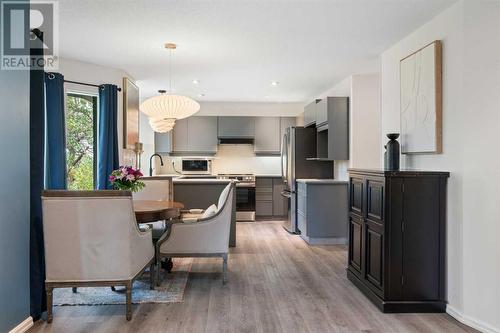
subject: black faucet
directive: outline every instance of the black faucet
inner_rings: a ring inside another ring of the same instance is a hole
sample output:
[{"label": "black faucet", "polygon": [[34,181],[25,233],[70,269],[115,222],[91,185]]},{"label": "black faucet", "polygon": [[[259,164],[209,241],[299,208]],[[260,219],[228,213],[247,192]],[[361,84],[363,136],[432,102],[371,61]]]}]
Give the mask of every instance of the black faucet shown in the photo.
[{"label": "black faucet", "polygon": [[151,155],[149,163],[149,176],[152,176],[153,171],[152,164],[152,160],[154,156],[158,156],[160,160],[160,165],[163,166],[164,164],[162,158],[159,154],[155,153],[156,154]]}]

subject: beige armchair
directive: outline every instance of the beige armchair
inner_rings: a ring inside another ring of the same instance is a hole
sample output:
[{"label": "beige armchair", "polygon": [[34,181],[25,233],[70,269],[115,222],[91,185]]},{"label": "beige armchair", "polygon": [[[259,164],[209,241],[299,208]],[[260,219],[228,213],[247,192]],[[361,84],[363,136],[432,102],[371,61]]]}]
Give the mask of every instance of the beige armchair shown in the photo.
[{"label": "beige armchair", "polygon": [[132,196],[129,191],[44,191],[42,197],[46,275],[46,284],[48,316],[48,322],[52,322],[52,294],[54,288],[78,287],[126,286],[126,317],[129,321],[132,317],[131,294],[133,281],[150,265],[151,286],[154,286],[154,249],[152,242],[151,231],[141,232],[137,225],[133,209]]},{"label": "beige armchair", "polygon": [[169,232],[165,233],[156,244],[157,276],[157,283],[160,283],[159,270],[159,263],[162,258],[189,257],[223,257],[223,283],[227,283],[227,264],[229,245],[229,239],[233,199],[235,188],[234,183],[230,183],[222,193],[218,203],[217,212],[213,216],[197,219],[192,222],[176,223],[172,224]]},{"label": "beige armchair", "polygon": [[[171,195],[171,187],[172,183],[171,178],[167,177],[155,176],[157,177],[146,178],[140,179],[145,183],[145,187],[141,191],[132,193],[134,200],[160,200],[165,201],[172,200]],[[164,232],[166,228],[165,221],[151,222],[153,223],[140,224],[140,229],[143,230],[147,228],[151,228],[153,237],[155,240],[159,239]]]}]

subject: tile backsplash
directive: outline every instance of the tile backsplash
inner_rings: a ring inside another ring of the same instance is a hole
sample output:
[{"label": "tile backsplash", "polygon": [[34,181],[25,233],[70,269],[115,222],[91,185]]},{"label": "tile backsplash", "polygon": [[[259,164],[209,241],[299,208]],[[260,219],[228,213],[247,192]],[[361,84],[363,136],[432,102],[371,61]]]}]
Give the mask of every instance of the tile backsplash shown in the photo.
[{"label": "tile backsplash", "polygon": [[[253,150],[253,145],[219,145],[217,154],[213,156],[212,171],[213,174],[229,173],[249,173],[258,175],[262,174],[281,175],[281,160],[280,156],[256,156]],[[181,171],[181,157],[176,157],[164,156],[164,166],[160,167],[158,162],[157,168],[159,168],[157,174],[168,174],[175,173],[171,162],[173,162],[177,171]]]}]

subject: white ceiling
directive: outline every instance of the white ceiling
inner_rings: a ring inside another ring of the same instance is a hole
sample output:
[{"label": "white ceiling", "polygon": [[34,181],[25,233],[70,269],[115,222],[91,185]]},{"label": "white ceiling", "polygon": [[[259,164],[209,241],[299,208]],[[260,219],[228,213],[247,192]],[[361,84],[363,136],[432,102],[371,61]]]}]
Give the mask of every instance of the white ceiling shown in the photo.
[{"label": "white ceiling", "polygon": [[[168,52],[162,47],[166,41],[179,44],[173,58],[173,92],[188,95],[198,100],[213,101],[278,101],[285,102],[306,101],[352,73],[374,72],[378,70],[378,54],[452,4],[456,0],[386,0],[288,1],[200,0],[196,1],[178,0],[169,1],[151,0],[60,0],[60,51],[62,57],[123,69],[138,81],[142,98],[154,95],[158,89],[168,89]],[[273,80],[281,82],[277,87],[270,84]],[[192,83],[193,78],[201,81],[197,86]]]}]

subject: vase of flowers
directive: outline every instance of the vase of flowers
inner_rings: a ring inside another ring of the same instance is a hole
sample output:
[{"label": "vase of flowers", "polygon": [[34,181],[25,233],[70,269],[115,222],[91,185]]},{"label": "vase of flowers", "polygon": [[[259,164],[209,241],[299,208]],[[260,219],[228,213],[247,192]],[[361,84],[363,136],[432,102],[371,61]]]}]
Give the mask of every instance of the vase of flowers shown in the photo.
[{"label": "vase of flowers", "polygon": [[115,190],[129,190],[133,192],[137,192],[144,188],[145,186],[144,182],[140,181],[140,179],[143,175],[139,169],[135,169],[130,166],[120,166],[119,168],[113,171],[109,177],[109,180]]}]

